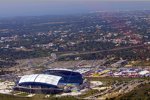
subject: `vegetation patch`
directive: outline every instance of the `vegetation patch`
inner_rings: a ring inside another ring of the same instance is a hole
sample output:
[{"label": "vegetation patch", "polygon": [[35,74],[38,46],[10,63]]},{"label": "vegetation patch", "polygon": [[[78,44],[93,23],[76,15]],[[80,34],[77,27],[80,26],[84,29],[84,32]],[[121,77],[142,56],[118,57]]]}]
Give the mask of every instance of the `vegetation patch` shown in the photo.
[{"label": "vegetation patch", "polygon": [[110,98],[113,100],[150,100],[150,84],[144,84],[142,85],[141,85],[134,90],[126,94],[125,94],[122,96],[114,98]]}]

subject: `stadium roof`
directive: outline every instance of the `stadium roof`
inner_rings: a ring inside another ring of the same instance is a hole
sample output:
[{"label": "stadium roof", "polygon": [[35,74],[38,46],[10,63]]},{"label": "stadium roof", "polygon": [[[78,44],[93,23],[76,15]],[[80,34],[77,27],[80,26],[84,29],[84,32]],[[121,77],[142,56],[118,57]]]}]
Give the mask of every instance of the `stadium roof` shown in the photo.
[{"label": "stadium roof", "polygon": [[32,82],[36,82],[49,84],[54,85],[58,85],[59,80],[63,77],[53,75],[39,74],[34,74],[32,75],[28,75],[22,76],[19,82],[20,83]]}]

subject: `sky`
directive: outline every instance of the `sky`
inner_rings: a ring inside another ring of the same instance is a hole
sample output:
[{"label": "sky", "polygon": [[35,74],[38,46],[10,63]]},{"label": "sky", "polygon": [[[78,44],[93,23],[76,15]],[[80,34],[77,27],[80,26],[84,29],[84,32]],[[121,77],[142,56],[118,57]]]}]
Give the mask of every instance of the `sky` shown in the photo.
[{"label": "sky", "polygon": [[0,0],[0,17],[5,17],[24,16],[29,16],[54,15],[59,15],[72,14],[85,13],[93,11],[106,11],[125,10],[137,10],[150,9],[150,0]]}]

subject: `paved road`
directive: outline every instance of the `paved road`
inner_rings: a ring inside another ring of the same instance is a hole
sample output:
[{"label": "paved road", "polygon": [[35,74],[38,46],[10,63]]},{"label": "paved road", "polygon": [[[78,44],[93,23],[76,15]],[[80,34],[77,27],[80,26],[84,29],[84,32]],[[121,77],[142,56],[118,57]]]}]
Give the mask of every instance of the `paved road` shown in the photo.
[{"label": "paved road", "polygon": [[66,53],[59,56],[61,59],[61,57],[70,56],[80,55],[91,54],[99,53],[106,52],[116,51],[129,49],[141,47],[145,47],[150,45],[150,44],[143,44],[139,45],[132,46],[124,47],[120,47],[112,49],[106,50],[95,51],[87,52],[78,52]]}]

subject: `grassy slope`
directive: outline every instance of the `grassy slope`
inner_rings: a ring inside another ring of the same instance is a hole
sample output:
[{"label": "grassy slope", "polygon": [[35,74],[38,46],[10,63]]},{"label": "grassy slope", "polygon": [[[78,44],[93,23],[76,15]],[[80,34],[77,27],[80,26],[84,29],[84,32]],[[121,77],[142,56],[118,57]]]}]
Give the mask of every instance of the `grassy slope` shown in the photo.
[{"label": "grassy slope", "polygon": [[76,98],[72,97],[66,97],[56,98],[52,97],[45,99],[43,95],[37,95],[31,98],[25,97],[20,97],[9,95],[4,94],[0,94],[0,100],[61,100],[59,99],[64,100],[78,100]]},{"label": "grassy slope", "polygon": [[143,85],[139,87],[138,87],[134,90],[129,93],[126,94],[120,97],[113,99],[116,100],[150,100],[150,84],[147,84]]}]

